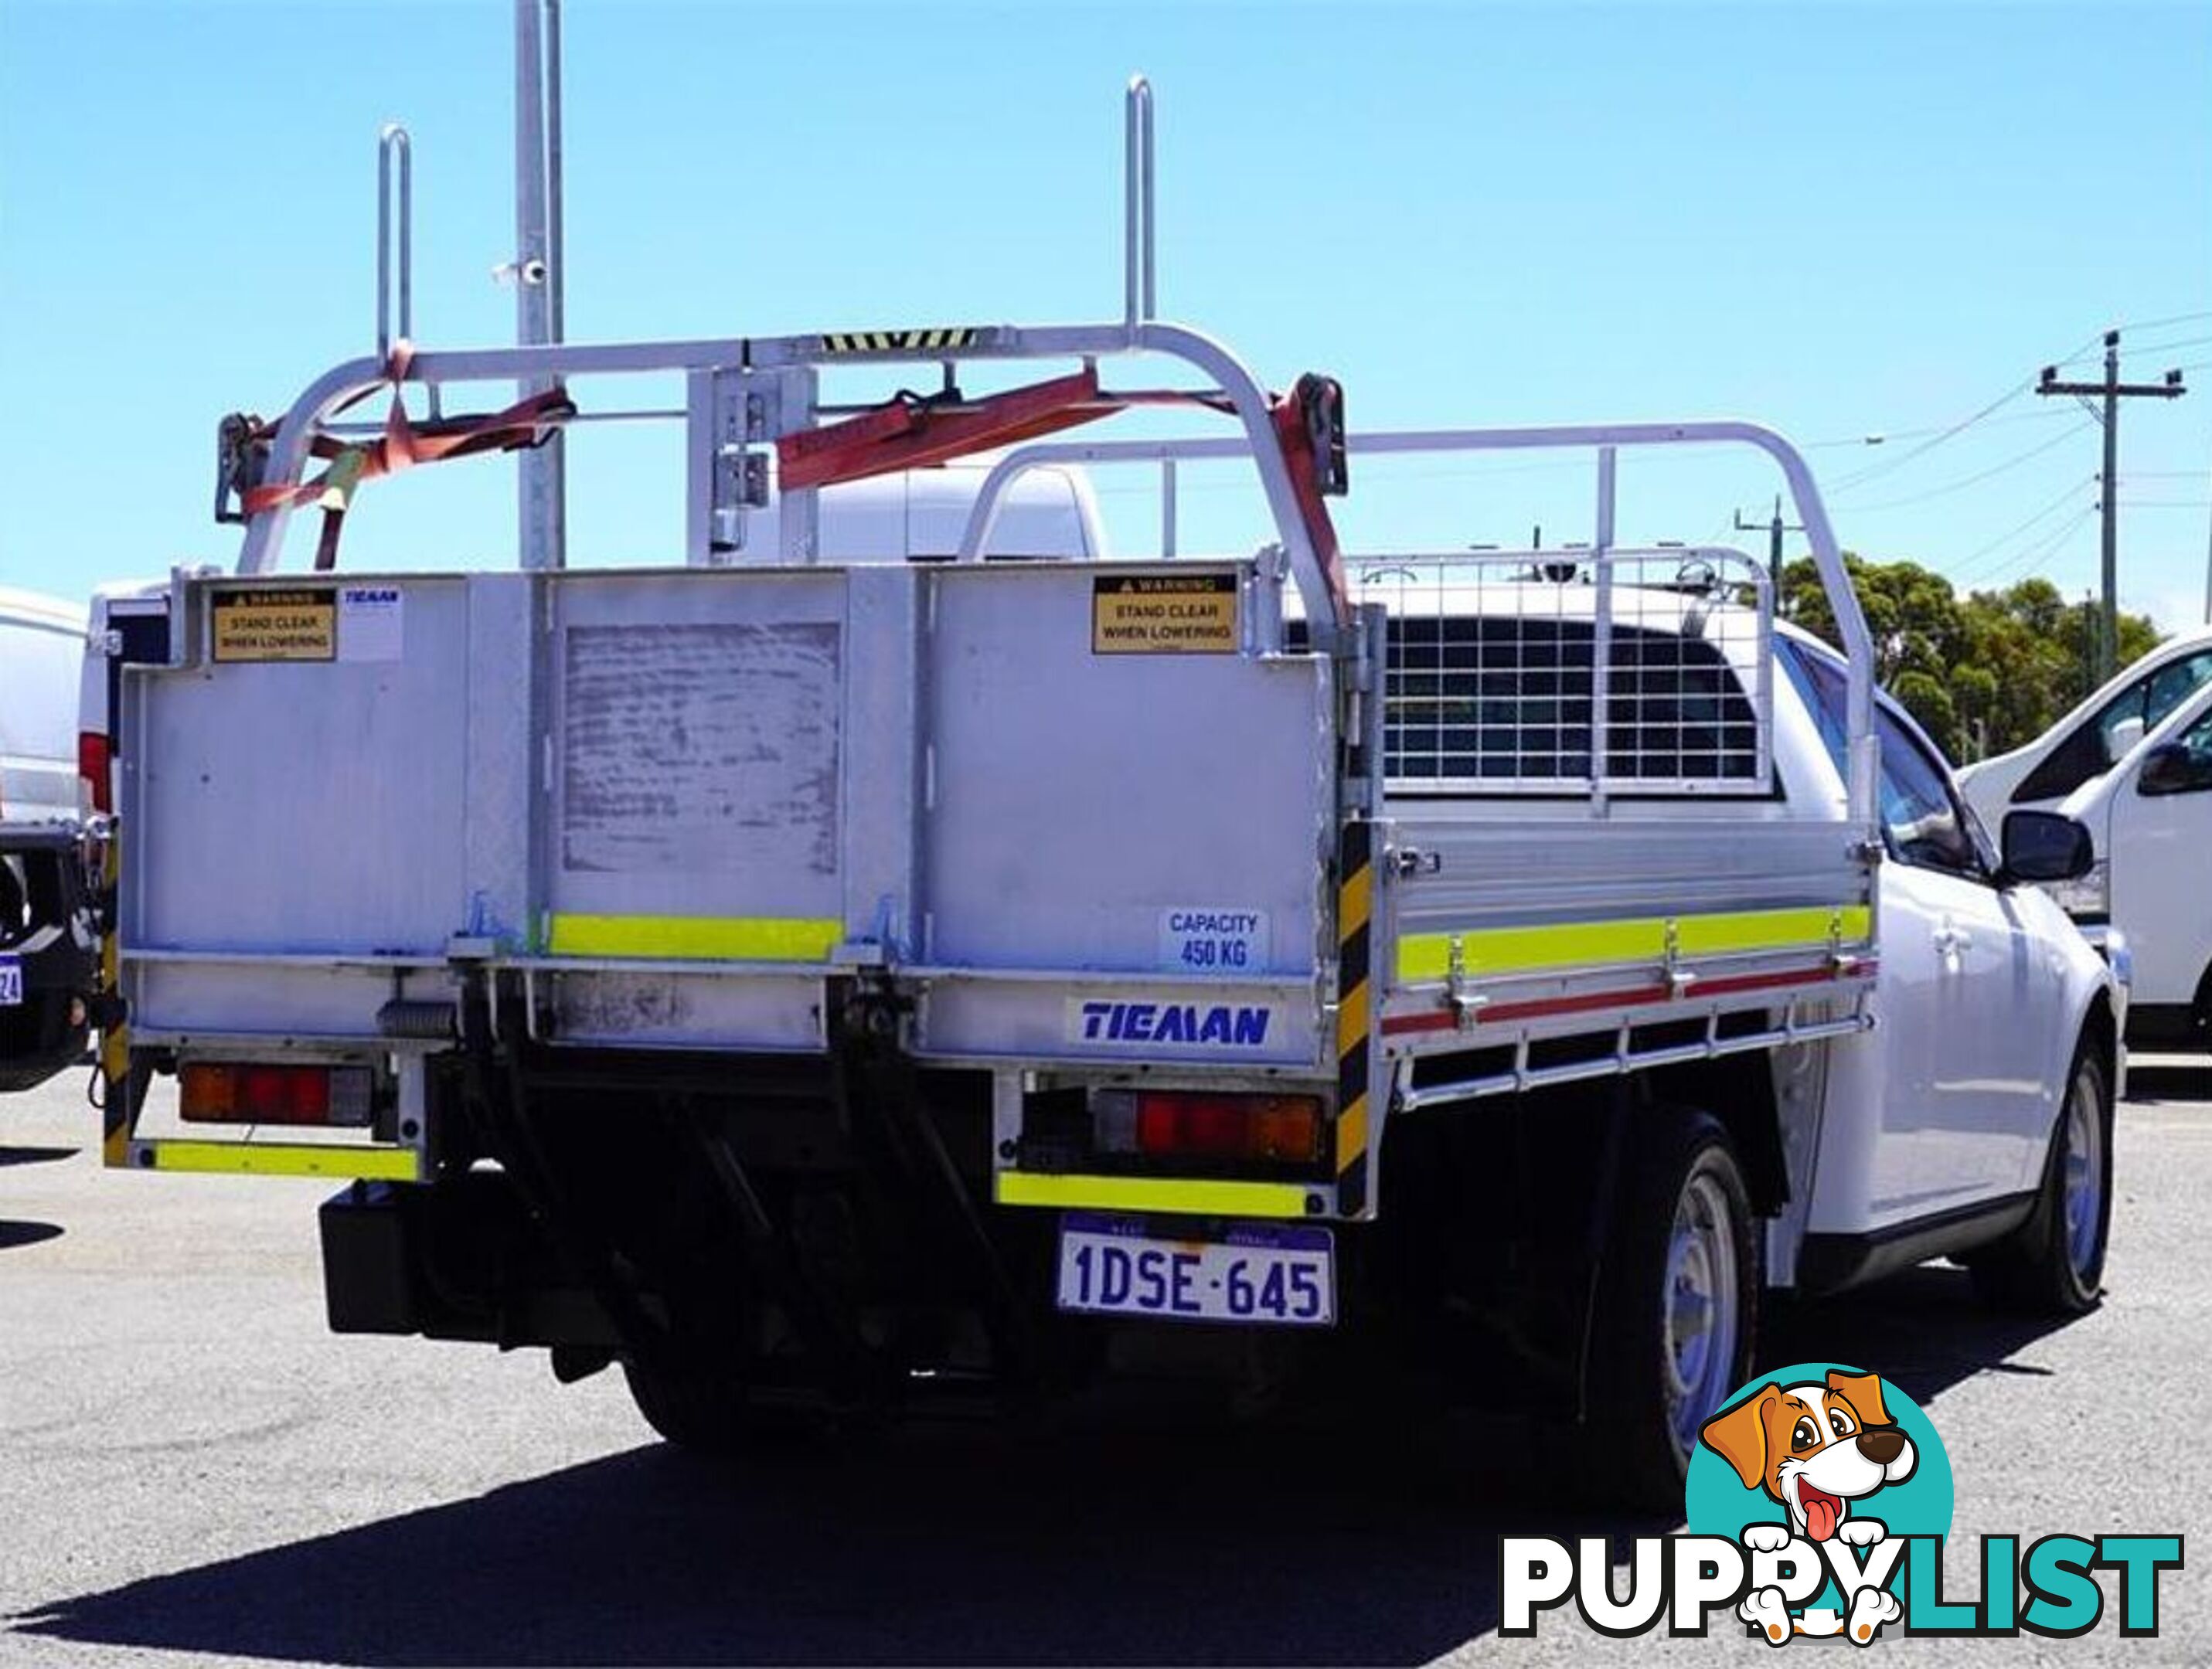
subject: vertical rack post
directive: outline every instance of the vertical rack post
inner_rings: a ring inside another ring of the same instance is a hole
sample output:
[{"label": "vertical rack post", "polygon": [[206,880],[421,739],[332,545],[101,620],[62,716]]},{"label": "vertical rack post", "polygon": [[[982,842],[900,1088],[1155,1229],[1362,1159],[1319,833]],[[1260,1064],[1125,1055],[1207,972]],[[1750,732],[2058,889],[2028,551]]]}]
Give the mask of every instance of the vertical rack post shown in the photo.
[{"label": "vertical rack post", "polygon": [[1156,318],[1156,270],[1154,253],[1155,173],[1153,148],[1153,112],[1152,91],[1147,78],[1137,75],[1128,83],[1125,108],[1125,327],[1133,335],[1139,325]]},{"label": "vertical rack post", "polygon": [[[547,71],[559,63],[557,0],[516,0],[515,179],[518,343],[524,347],[545,345],[561,340],[556,315],[562,281],[556,265],[551,228],[557,224],[558,93]],[[544,445],[520,452],[518,523],[520,565],[530,571],[565,567],[565,488],[562,434],[556,433]],[[525,398],[552,387],[554,379],[540,375],[519,379],[519,395]]]},{"label": "vertical rack post", "polygon": [[1593,543],[1595,597],[1592,644],[1592,680],[1590,719],[1591,804],[1595,816],[1607,815],[1607,726],[1610,712],[1610,683],[1613,592],[1611,555],[1615,541],[1617,448],[1601,445],[1597,451],[1596,514]]},{"label": "vertical rack post", "polygon": [[378,168],[377,349],[380,359],[389,360],[393,340],[393,258],[395,207],[393,191],[394,162],[397,158],[397,317],[398,338],[411,339],[411,142],[407,130],[397,122],[386,124],[380,132]]}]

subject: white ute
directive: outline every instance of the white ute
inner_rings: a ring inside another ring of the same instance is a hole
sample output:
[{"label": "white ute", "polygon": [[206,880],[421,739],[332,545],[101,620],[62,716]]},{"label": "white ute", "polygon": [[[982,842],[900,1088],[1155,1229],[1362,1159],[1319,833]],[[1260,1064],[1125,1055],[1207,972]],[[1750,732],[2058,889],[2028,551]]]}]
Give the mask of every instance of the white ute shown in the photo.
[{"label": "white ute", "polygon": [[[161,643],[100,667],[120,857],[105,1153],[118,1167],[325,1175],[345,1182],[320,1214],[332,1326],[546,1348],[564,1380],[618,1363],[655,1429],[702,1450],[760,1440],[764,1414],[1017,1397],[1168,1361],[1272,1384],[1304,1356],[1413,1363],[1453,1390],[1601,1422],[1619,1490],[1674,1503],[1701,1422],[1747,1374],[1765,1290],[1828,1290],[1935,1255],[1962,1256],[1993,1299],[2070,1314],[2095,1302],[2104,1260],[2121,996],[2111,971],[2033,882],[2080,875],[2087,837],[2061,816],[2014,816],[1991,853],[1935,750],[1873,687],[1871,646],[1810,471],[1771,431],[1732,421],[1348,435],[1328,379],[1273,393],[1217,340],[1152,315],[1149,106],[1133,88],[1127,308],[1095,325],[972,325],[364,357],[316,378],[276,425],[228,424],[224,490],[246,528],[234,574],[178,573]],[[672,372],[687,385],[687,547],[659,569],[568,569],[552,541],[520,572],[282,572],[287,513],[334,490],[308,470],[349,404],[401,385],[556,384],[532,404],[441,431],[542,442],[588,391]],[[1567,553],[1343,552],[1327,508],[1373,454],[1588,455],[1594,543]],[[1615,463],[1689,444],[1752,448],[1781,471],[1844,640],[1833,652],[1776,623],[1771,575],[1737,551],[1631,547],[1614,538]],[[987,451],[950,555],[897,561],[841,549],[824,495]],[[1115,556],[1000,513],[1024,476],[1129,465],[1160,472],[1160,550]],[[1178,548],[1176,470],[1228,459],[1265,506],[1257,549],[1199,557]],[[1133,407],[1152,419],[1139,439],[1073,443],[1048,431]]]}]

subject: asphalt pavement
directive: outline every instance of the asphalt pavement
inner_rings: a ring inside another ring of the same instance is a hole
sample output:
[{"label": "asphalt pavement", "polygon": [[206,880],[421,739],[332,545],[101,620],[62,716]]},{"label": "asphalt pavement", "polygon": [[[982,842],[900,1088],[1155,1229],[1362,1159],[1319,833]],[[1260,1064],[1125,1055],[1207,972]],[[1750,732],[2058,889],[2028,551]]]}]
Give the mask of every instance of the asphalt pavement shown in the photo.
[{"label": "asphalt pavement", "polygon": [[[536,1353],[325,1333],[313,1213],[327,1184],[105,1173],[78,1076],[0,1104],[0,1664],[107,1665],[241,1660],[384,1664],[1408,1663],[1479,1657],[1550,1663],[1654,1652],[1694,1661],[1767,1649],[1740,1638],[1605,1642],[1553,1613],[1533,1641],[1496,1640],[1498,1534],[1637,1535],[1671,1526],[1593,1514],[1560,1490],[1554,1453],[1506,1428],[1397,1421],[1364,1409],[1333,1422],[1242,1425],[1127,1408],[1044,1434],[939,1425],[714,1470],[653,1441],[612,1374],[562,1388]],[[2118,1122],[2117,1213],[2104,1307],[2063,1327],[1995,1319],[1977,1306],[1960,1271],[1938,1265],[1775,1320],[1762,1354],[1768,1364],[1827,1358],[1873,1367],[1920,1401],[1944,1435],[1958,1487],[1949,1568],[1971,1588],[1975,1537],[2197,1531],[2212,1501],[2212,1245],[2198,1215],[2212,1199],[2212,1068],[2142,1071]],[[2212,1580],[2196,1568],[2166,1576],[2159,1639],[2123,1640],[2112,1621],[2075,1641],[1881,1639],[1877,1651],[2017,1663],[2212,1662]]]}]

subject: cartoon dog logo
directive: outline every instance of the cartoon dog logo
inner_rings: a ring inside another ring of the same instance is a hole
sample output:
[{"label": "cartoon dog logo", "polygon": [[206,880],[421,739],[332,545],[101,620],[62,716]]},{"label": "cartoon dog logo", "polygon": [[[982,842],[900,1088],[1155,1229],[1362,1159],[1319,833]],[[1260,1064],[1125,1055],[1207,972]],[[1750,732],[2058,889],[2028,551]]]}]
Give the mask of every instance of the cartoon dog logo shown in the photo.
[{"label": "cartoon dog logo", "polygon": [[[1862,1549],[1883,1539],[1888,1532],[1881,1520],[1854,1513],[1854,1504],[1912,1475],[1917,1459],[1913,1444],[1887,1412],[1879,1376],[1830,1369],[1821,1381],[1781,1386],[1771,1382],[1711,1418],[1701,1429],[1702,1441],[1729,1464],[1746,1489],[1761,1490],[1785,1508],[1788,1524],[1752,1523],[1743,1531],[1744,1544],[1758,1551],[1780,1551],[1793,1535],[1816,1544],[1833,1539]],[[1830,1635],[1844,1630],[1861,1644],[1902,1612],[1897,1597],[1882,1587],[1866,1587],[1853,1597],[1848,1620],[1819,1611],[1792,1618],[1778,1587],[1756,1590],[1744,1599],[1739,1614],[1778,1645],[1793,1634]]]}]

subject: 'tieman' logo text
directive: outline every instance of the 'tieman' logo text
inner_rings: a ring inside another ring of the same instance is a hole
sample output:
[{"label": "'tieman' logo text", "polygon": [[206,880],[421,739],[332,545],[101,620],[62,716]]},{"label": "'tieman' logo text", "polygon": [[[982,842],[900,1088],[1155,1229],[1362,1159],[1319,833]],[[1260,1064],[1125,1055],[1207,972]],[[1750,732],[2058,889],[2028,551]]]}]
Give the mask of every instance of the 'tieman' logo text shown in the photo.
[{"label": "'tieman' logo text", "polygon": [[1089,1000],[1069,1004],[1069,1033],[1074,1041],[1132,1045],[1164,1045],[1246,1049],[1265,1047],[1274,1011],[1266,1004]]}]

